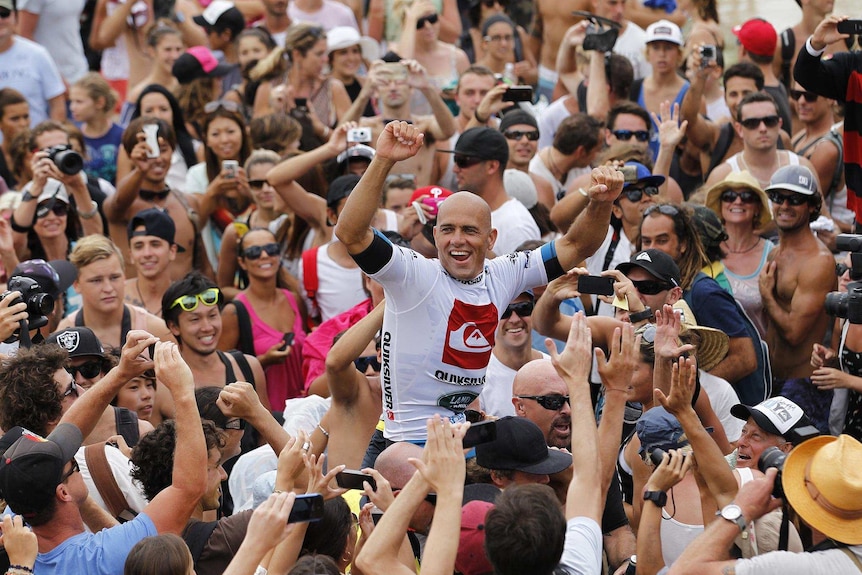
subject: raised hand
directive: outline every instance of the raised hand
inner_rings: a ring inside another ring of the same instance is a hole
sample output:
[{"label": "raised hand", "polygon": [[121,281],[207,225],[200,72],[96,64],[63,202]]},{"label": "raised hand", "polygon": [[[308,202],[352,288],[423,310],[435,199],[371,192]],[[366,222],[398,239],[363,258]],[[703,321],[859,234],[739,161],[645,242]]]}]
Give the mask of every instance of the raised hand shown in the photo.
[{"label": "raised hand", "polygon": [[[156,344],[157,351],[158,347],[159,338],[143,330],[130,330],[127,335],[125,344],[122,349],[119,365],[116,367],[119,371],[119,375],[127,381],[142,374],[149,369],[153,369],[155,357],[149,359],[144,353],[149,346]],[[180,360],[187,369],[184,361]],[[157,377],[161,378],[157,372]],[[166,383],[170,388],[170,383]]]},{"label": "raised hand", "polygon": [[411,59],[409,60],[402,60],[402,64],[407,68],[408,74],[408,84],[413,88],[421,90],[430,86],[426,70],[418,61]]},{"label": "raised hand", "polygon": [[365,483],[364,493],[374,505],[383,511],[386,511],[394,501],[394,495],[389,481],[381,474],[376,470],[372,468],[365,468],[360,471],[371,475],[374,479],[376,484],[376,490],[372,489],[369,484]]},{"label": "raised hand", "polygon": [[465,463],[462,440],[469,424],[451,424],[449,420],[436,415],[432,418],[427,420],[426,425],[428,438],[421,459],[410,458],[409,462],[415,467],[435,493],[457,493],[459,489],[463,489],[465,473]]},{"label": "raised hand", "polygon": [[688,122],[684,120],[680,125],[679,120],[679,104],[674,102],[672,106],[670,101],[666,100],[660,104],[660,114],[650,113],[653,120],[659,127],[659,139],[661,147],[676,148],[684,137]]},{"label": "raised hand", "polygon": [[330,469],[327,474],[323,474],[323,470],[326,458],[325,454],[321,454],[319,458],[314,455],[309,455],[306,449],[304,456],[304,460],[309,479],[307,493],[318,493],[322,495],[326,501],[339,496],[346,492],[348,489],[340,488],[333,488],[331,485],[335,478],[335,476],[347,467],[343,464]]},{"label": "raised hand", "polygon": [[[174,397],[181,393],[186,392],[194,393],[194,377],[189,367],[182,357],[176,344],[172,342],[157,342],[155,349],[155,359],[154,366],[157,379],[168,387]],[[127,346],[131,335],[131,331],[127,339]],[[125,356],[126,348],[124,347],[123,355]]]},{"label": "raised hand", "polygon": [[828,45],[846,39],[849,35],[838,32],[837,27],[838,23],[847,20],[849,16],[831,14],[824,19],[816,28],[811,37],[811,41],[812,47],[816,50],[820,50],[824,48]]},{"label": "raised hand", "polygon": [[606,359],[604,351],[600,348],[596,348],[596,355],[598,371],[605,388],[609,391],[620,391],[628,394],[632,389],[631,378],[639,359],[639,352],[641,336],[635,334],[634,326],[627,321],[621,328],[615,328],[610,347],[610,358]]},{"label": "raised hand", "polygon": [[289,492],[274,493],[255,509],[248,523],[245,539],[254,542],[263,549],[271,549],[285,538],[293,528],[293,524],[287,522],[295,500],[296,494]]},{"label": "raised hand", "polygon": [[624,183],[624,176],[622,172],[609,166],[600,166],[592,169],[589,193],[590,199],[594,201],[607,202],[609,203],[614,201],[622,191]]},{"label": "raised hand", "polygon": [[695,350],[694,345],[688,344],[680,345],[679,336],[681,329],[681,318],[670,305],[665,305],[664,309],[655,311],[656,329],[654,343],[655,352],[657,356],[666,359],[674,360],[680,357],[684,353]]},{"label": "raised hand", "polygon": [[308,436],[304,431],[300,431],[297,435],[290,438],[285,445],[278,457],[278,476],[286,482],[283,486],[286,490],[292,490],[299,478],[305,470],[304,453],[303,446],[308,444]]},{"label": "raised hand", "polygon": [[259,397],[253,385],[247,382],[238,381],[226,385],[219,394],[216,404],[224,415],[228,417],[235,417],[243,419],[248,419],[252,417],[261,406]]},{"label": "raised hand", "polygon": [[579,297],[581,293],[577,290],[578,280],[581,275],[589,275],[589,271],[585,268],[575,267],[563,275],[551,281],[545,290],[555,301],[560,302],[567,299]]},{"label": "raised hand", "polygon": [[811,366],[815,368],[828,367],[834,366],[836,359],[836,353],[834,349],[826,347],[820,344],[816,343],[813,346],[812,354],[810,362]]},{"label": "raised hand", "polygon": [[388,159],[395,162],[405,160],[414,156],[419,152],[424,143],[424,135],[416,126],[403,121],[393,121],[386,125],[379,137],[376,148],[378,157]]},{"label": "raised hand", "polygon": [[567,386],[571,383],[587,382],[592,367],[592,343],[591,332],[583,312],[578,312],[573,316],[570,330],[563,353],[559,354],[553,342],[550,338],[545,339],[546,347],[556,370],[566,382]]},{"label": "raised hand", "polygon": [[35,564],[38,548],[37,536],[23,522],[23,518],[19,515],[15,516],[7,515],[2,518],[2,536],[0,536],[0,545],[4,545],[10,565],[23,566],[32,569]]},{"label": "raised hand", "polygon": [[654,398],[670,413],[677,417],[686,410],[693,409],[692,404],[696,383],[697,367],[695,360],[691,358],[679,358],[678,362],[673,364],[669,394],[667,396],[658,388],[654,388]]}]

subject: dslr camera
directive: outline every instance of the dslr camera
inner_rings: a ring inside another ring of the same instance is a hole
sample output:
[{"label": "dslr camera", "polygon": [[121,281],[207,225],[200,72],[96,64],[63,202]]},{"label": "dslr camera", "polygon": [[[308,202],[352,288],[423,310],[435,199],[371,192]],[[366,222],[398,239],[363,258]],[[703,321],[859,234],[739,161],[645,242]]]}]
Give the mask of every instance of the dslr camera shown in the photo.
[{"label": "dslr camera", "polygon": [[[766,470],[770,468],[776,468],[778,472],[775,478],[772,496],[776,498],[784,498],[784,494],[782,480],[782,472],[788,454],[784,452],[777,447],[773,446],[764,450],[758,460],[757,466],[762,473],[766,473]],[[791,443],[795,446],[807,440],[820,435],[819,431],[813,426],[808,425],[793,429],[787,432],[784,436],[785,440]]]},{"label": "dslr camera", "polygon": [[595,51],[606,53],[611,51],[618,37],[621,28],[620,24],[614,21],[588,12],[576,10],[572,14],[589,20],[590,24],[588,25],[582,47],[584,51]]},{"label": "dslr camera", "polygon": [[[14,290],[22,294],[10,303],[10,306],[23,302],[27,304],[26,311],[29,317],[22,328],[28,330],[41,328],[49,322],[47,316],[53,311],[55,302],[53,296],[45,292],[37,282],[29,277],[19,276],[14,276],[9,279],[6,292],[0,295],[0,302],[11,294]],[[19,334],[15,332],[6,343],[11,343],[17,340]]]},{"label": "dslr camera", "polygon": [[849,251],[851,259],[850,277],[852,281],[848,284],[846,293],[834,292],[827,294],[825,302],[825,309],[828,314],[845,319],[854,324],[862,324],[862,235],[854,234],[839,234],[836,240],[836,246],[839,251]]},{"label": "dslr camera", "polygon": [[45,150],[51,160],[58,168],[63,173],[69,175],[74,175],[78,173],[83,169],[84,161],[82,156],[68,145],[56,145]]}]

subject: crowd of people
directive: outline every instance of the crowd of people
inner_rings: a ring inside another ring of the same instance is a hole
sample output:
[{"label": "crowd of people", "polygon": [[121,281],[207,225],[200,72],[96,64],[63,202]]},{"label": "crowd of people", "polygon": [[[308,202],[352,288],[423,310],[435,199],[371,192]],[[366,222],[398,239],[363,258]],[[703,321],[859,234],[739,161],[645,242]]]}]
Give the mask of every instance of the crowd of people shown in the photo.
[{"label": "crowd of people", "polygon": [[862,569],[862,356],[862,241],[841,235],[862,230],[862,20],[833,13],[831,0],[798,0],[802,20],[783,31],[761,17],[732,23],[736,45],[725,45],[716,0],[534,0],[0,0],[0,499],[3,505],[0,569],[9,575],[80,573],[202,575],[457,573],[462,575],[851,573]]}]

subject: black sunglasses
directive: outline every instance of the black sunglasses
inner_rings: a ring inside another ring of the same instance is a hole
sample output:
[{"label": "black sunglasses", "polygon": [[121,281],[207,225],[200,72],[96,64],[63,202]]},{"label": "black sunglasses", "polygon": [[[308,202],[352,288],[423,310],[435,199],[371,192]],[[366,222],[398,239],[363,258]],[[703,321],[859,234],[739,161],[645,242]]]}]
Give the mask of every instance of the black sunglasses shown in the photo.
[{"label": "black sunglasses", "polygon": [[658,195],[659,190],[657,186],[645,186],[641,188],[628,188],[623,190],[622,194],[631,202],[640,202],[645,194],[650,197]]},{"label": "black sunglasses", "polygon": [[524,302],[520,302],[511,304],[507,306],[501,317],[504,320],[510,317],[514,311],[520,318],[531,316],[535,305],[533,301],[528,301]]},{"label": "black sunglasses", "polygon": [[680,214],[680,209],[670,204],[658,204],[650,206],[644,211],[643,216],[645,217],[655,212],[659,212],[660,214],[665,215],[672,218]]},{"label": "black sunglasses", "polygon": [[49,200],[41,204],[37,207],[36,214],[37,220],[46,217],[50,212],[59,217],[68,215],[69,208],[68,204],[56,199],[52,200]]},{"label": "black sunglasses", "polygon": [[80,472],[80,468],[76,460],[73,457],[71,460],[71,467],[69,471],[63,474],[60,479],[60,483],[65,483],[75,472]]},{"label": "black sunglasses", "polygon": [[458,167],[463,169],[471,167],[485,161],[481,159],[474,156],[471,156],[456,154],[453,160]]},{"label": "black sunglasses", "polygon": [[739,199],[744,203],[755,203],[758,201],[758,197],[756,193],[749,190],[743,190],[739,191],[733,190],[726,190],[720,195],[721,202],[732,203]]},{"label": "black sunglasses", "polygon": [[819,96],[818,94],[812,92],[799,90],[790,90],[790,95],[792,100],[797,101],[803,97],[807,102],[812,103],[816,102]]},{"label": "black sunglasses", "polygon": [[836,275],[839,277],[843,276],[850,268],[850,267],[843,263],[837,263],[836,266]]},{"label": "black sunglasses", "polygon": [[529,131],[507,130],[502,133],[507,139],[512,140],[519,140],[523,137],[526,136],[529,141],[536,141],[540,138],[540,134],[538,130]]},{"label": "black sunglasses", "polygon": [[515,397],[523,399],[530,399],[535,401],[542,407],[547,410],[556,411],[560,410],[564,404],[569,403],[569,395],[519,395]]},{"label": "black sunglasses", "polygon": [[263,179],[255,179],[253,180],[248,180],[248,184],[250,188],[255,189],[262,189],[267,182],[267,180]]},{"label": "black sunglasses", "polygon": [[264,252],[269,256],[277,256],[281,250],[280,245],[276,243],[268,243],[261,246],[251,246],[245,249],[243,253],[243,258],[251,260],[255,260],[260,258]]},{"label": "black sunglasses", "polygon": [[68,366],[67,369],[74,379],[77,375],[79,372],[84,379],[95,379],[102,373],[102,360],[93,360],[84,363],[78,366]]},{"label": "black sunglasses", "polygon": [[740,124],[746,129],[751,130],[756,129],[760,126],[761,122],[764,123],[767,128],[773,128],[778,126],[780,119],[778,115],[771,115],[763,117],[751,118],[740,121]]},{"label": "black sunglasses", "polygon": [[776,191],[772,191],[767,194],[770,200],[776,205],[782,205],[786,201],[792,206],[800,206],[808,203],[808,198],[801,194],[794,194],[788,195],[782,194]]},{"label": "black sunglasses", "polygon": [[78,387],[74,379],[70,382],[68,387],[63,394],[64,398],[74,395],[75,398],[79,397],[79,392]]},{"label": "black sunglasses", "polygon": [[378,360],[376,355],[370,355],[368,356],[362,356],[355,359],[354,362],[356,369],[362,373],[365,373],[370,365],[374,372],[381,372],[381,364]]},{"label": "black sunglasses", "polygon": [[152,202],[156,200],[164,200],[167,198],[171,191],[168,187],[166,189],[156,192],[157,191],[139,190],[139,197],[143,200],[147,202]]},{"label": "black sunglasses", "polygon": [[12,15],[12,11],[7,8],[4,7],[0,8],[0,19],[4,19],[8,18]]},{"label": "black sunglasses", "polygon": [[632,280],[633,284],[640,293],[646,295],[656,295],[662,292],[670,289],[674,286],[668,282],[666,282],[655,280]]},{"label": "black sunglasses", "polygon": [[419,18],[416,23],[416,29],[419,30],[423,29],[425,27],[426,23],[435,24],[438,22],[439,17],[437,13]]},{"label": "black sunglasses", "polygon": [[642,130],[633,131],[629,130],[615,130],[611,133],[619,140],[623,141],[627,141],[634,137],[637,141],[641,142],[645,142],[649,140],[650,135],[648,131]]}]

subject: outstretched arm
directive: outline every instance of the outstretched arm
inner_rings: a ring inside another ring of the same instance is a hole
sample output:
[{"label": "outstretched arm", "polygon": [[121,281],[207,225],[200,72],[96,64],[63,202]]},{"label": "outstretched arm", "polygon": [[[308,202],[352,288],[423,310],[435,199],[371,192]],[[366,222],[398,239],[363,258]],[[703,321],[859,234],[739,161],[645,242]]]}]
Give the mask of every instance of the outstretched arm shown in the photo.
[{"label": "outstretched arm", "polygon": [[382,325],[385,304],[381,302],[373,311],[347,330],[332,347],[326,357],[326,374],[327,382],[333,402],[349,405],[353,403],[359,393],[358,389],[360,385],[366,385],[366,376],[358,371],[354,365],[354,360],[361,355]]}]

